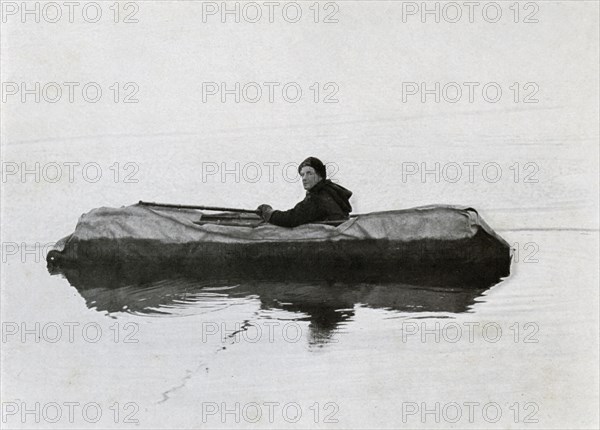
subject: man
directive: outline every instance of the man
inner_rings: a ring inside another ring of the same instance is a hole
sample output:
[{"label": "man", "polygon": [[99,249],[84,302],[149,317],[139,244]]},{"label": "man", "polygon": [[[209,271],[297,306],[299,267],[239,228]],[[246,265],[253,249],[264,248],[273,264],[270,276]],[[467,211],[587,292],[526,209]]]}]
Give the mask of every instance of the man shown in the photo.
[{"label": "man", "polygon": [[352,209],[349,200],[353,192],[326,179],[326,167],[319,159],[310,156],[299,165],[298,171],[302,179],[303,186],[306,191],[306,197],[292,209],[285,211],[274,210],[271,206],[264,204],[258,207],[258,211],[263,220],[275,225],[286,227],[294,227],[304,224],[323,221],[346,220]]}]

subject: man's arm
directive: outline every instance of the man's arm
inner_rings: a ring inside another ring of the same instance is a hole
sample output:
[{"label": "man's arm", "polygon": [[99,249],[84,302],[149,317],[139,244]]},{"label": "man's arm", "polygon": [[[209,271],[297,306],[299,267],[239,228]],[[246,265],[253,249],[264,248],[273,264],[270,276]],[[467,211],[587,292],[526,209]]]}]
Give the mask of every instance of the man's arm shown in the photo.
[{"label": "man's arm", "polygon": [[275,225],[286,227],[295,227],[300,225],[318,221],[324,218],[324,212],[318,203],[317,197],[309,194],[304,200],[300,202],[292,209],[285,211],[280,211],[276,210],[272,212],[270,217],[269,222]]}]

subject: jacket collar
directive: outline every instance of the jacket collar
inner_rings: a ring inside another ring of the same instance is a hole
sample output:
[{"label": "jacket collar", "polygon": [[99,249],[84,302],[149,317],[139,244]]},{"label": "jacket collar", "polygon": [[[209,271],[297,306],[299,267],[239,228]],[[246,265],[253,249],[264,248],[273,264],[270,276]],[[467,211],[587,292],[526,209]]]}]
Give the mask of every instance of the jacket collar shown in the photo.
[{"label": "jacket collar", "polygon": [[318,192],[319,190],[323,188],[328,181],[327,179],[323,179],[316,184],[310,189],[306,191],[308,193],[306,194],[311,193]]}]

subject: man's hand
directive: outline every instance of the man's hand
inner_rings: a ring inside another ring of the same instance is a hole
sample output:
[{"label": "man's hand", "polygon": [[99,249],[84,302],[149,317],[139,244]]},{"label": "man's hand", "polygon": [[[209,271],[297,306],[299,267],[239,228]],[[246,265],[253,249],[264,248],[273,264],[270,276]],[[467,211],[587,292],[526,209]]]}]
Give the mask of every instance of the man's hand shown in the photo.
[{"label": "man's hand", "polygon": [[259,215],[264,221],[269,222],[273,209],[271,206],[266,204],[261,204],[257,209],[257,213],[258,211]]}]

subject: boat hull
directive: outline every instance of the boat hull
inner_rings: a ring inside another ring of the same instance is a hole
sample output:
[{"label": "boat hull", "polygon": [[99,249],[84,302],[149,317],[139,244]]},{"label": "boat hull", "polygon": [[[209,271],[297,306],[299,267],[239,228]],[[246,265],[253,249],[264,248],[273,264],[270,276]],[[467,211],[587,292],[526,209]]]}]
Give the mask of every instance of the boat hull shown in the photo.
[{"label": "boat hull", "polygon": [[[89,234],[89,224],[81,220],[74,234],[64,239],[60,245],[48,254],[48,263],[53,266],[108,264],[133,265],[148,264],[159,267],[176,267],[195,276],[223,279],[262,279],[266,280],[311,279],[366,281],[391,280],[426,283],[430,285],[476,285],[492,282],[509,275],[511,257],[510,246],[490,229],[472,209],[441,207],[429,207],[411,210],[367,215],[362,219],[352,220],[337,227],[325,226],[305,226],[295,229],[267,226],[267,231],[247,231],[252,229],[221,226],[194,226],[194,234],[210,234],[202,240],[183,241],[162,232],[159,237],[144,237],[152,234],[138,234],[131,228],[137,221],[123,227],[123,218],[118,218],[121,228],[129,233]],[[186,213],[185,218],[179,213],[177,220],[189,220],[192,225],[199,215]],[[307,235],[297,234],[299,229],[303,229],[314,238],[302,239]],[[415,234],[413,228],[419,228],[422,234]],[[382,224],[386,217],[394,220]],[[402,227],[408,233],[402,234]]]}]

